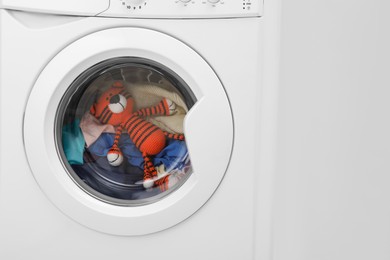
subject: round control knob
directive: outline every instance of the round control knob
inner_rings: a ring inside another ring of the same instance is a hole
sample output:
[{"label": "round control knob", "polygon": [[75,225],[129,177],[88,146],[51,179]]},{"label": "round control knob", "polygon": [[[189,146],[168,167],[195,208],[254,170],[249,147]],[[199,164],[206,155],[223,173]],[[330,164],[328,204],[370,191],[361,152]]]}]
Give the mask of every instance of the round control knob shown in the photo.
[{"label": "round control knob", "polygon": [[219,0],[208,0],[209,3],[215,4],[221,1]]},{"label": "round control knob", "polygon": [[146,0],[126,0],[127,3],[131,5],[139,5],[143,4]]}]

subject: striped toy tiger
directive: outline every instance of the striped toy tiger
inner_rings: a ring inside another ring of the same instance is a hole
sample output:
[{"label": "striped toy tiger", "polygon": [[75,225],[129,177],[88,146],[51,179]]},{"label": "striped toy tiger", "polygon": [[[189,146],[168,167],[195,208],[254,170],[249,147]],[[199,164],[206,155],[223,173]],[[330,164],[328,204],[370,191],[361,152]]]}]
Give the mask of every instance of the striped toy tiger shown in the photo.
[{"label": "striped toy tiger", "polygon": [[152,161],[152,157],[162,151],[166,145],[166,138],[174,139],[184,141],[184,134],[173,134],[163,131],[155,125],[143,119],[143,117],[150,116],[162,116],[160,115],[170,116],[176,112],[176,105],[171,100],[164,98],[155,106],[141,109],[133,113],[134,101],[130,94],[125,88],[121,81],[115,81],[109,89],[105,91],[91,107],[90,112],[93,115],[103,124],[110,124],[116,127],[116,131],[113,145],[107,155],[107,159],[112,166],[119,166],[123,161],[123,155],[118,145],[121,134],[125,130],[135,145],[141,152],[144,160],[144,172],[143,185],[146,189],[157,185],[163,190],[169,189],[169,174],[162,176],[158,176],[158,172],[155,167]]}]

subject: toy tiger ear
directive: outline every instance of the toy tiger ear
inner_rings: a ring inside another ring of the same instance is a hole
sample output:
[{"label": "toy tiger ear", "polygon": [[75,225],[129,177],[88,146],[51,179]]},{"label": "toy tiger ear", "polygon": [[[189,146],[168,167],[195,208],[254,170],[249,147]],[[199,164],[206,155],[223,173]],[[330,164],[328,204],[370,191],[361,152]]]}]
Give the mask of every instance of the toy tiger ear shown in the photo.
[{"label": "toy tiger ear", "polygon": [[96,111],[95,104],[93,104],[90,109],[90,113],[93,115],[97,114],[96,113]]}]

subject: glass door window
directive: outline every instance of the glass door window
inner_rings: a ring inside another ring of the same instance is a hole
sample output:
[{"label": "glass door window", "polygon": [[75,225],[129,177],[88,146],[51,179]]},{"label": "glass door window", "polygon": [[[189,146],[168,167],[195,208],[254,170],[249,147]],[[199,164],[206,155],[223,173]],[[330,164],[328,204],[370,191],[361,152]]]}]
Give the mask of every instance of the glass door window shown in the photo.
[{"label": "glass door window", "polygon": [[186,114],[196,101],[188,85],[176,74],[161,64],[145,59],[130,57],[124,57],[104,61],[97,64],[81,74],[70,86],[60,102],[57,114],[56,131],[57,151],[67,172],[77,185],[91,196],[111,204],[126,206],[134,206],[152,203],[168,195],[182,185],[192,173],[191,161],[188,153],[183,125]]}]

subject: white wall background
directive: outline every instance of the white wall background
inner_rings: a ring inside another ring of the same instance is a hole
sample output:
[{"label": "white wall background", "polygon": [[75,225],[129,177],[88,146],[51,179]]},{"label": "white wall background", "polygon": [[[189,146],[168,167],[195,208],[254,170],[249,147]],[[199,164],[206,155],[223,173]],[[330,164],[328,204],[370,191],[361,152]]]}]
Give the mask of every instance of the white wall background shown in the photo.
[{"label": "white wall background", "polygon": [[390,260],[390,0],[281,0],[282,5],[281,22],[281,39],[277,160],[275,182],[273,259],[280,260]]}]

